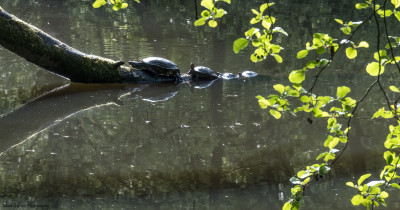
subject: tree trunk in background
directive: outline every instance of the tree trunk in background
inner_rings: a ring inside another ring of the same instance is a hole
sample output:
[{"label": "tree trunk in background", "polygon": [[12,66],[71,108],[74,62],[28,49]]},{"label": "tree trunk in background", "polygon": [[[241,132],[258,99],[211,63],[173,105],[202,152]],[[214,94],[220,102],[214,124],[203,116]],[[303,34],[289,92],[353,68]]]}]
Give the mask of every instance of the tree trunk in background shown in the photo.
[{"label": "tree trunk in background", "polygon": [[163,82],[175,82],[175,78],[171,79],[167,78],[156,78],[144,71],[137,70],[137,71],[132,70],[128,67],[122,66],[123,62],[83,53],[63,43],[37,28],[27,23],[8,13],[0,6],[0,45],[31,62],[45,69],[69,79],[73,82],[92,83],[140,83]]}]

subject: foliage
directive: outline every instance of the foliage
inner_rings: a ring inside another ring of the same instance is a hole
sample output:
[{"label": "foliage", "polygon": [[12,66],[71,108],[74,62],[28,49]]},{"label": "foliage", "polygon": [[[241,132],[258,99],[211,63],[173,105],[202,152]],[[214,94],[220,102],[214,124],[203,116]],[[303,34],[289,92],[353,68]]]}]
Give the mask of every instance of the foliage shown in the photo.
[{"label": "foliage", "polygon": [[[363,184],[372,174],[364,174],[358,179],[357,184],[347,181],[347,185],[357,190],[357,194],[351,199],[353,205],[362,205],[371,208],[381,205],[386,206],[385,200],[389,195],[386,187],[391,187],[400,189],[400,185],[396,183],[400,177],[398,171],[400,164],[399,150],[400,146],[400,128],[398,114],[400,110],[397,102],[400,97],[393,103],[389,99],[381,81],[381,76],[385,71],[387,65],[396,65],[400,73],[400,68],[398,64],[400,57],[395,55],[393,49],[400,45],[398,37],[390,36],[388,32],[389,27],[386,19],[394,16],[400,22],[400,11],[396,11],[400,5],[400,0],[391,0],[392,9],[386,9],[388,0],[379,1],[383,4],[378,4],[376,0],[369,0],[355,5],[356,9],[369,9],[370,15],[363,21],[352,21],[346,22],[340,19],[334,19],[340,26],[340,30],[347,37],[338,43],[336,39],[324,33],[317,33],[313,35],[312,44],[308,42],[305,48],[297,53],[297,59],[304,59],[315,49],[315,55],[325,57],[309,60],[302,69],[293,70],[288,77],[293,87],[276,84],[272,87],[279,93],[267,97],[257,96],[259,104],[262,109],[269,109],[270,114],[277,119],[281,118],[283,112],[288,112],[294,114],[298,112],[305,112],[316,118],[326,118],[328,135],[323,145],[327,150],[318,155],[316,160],[323,162],[307,166],[296,174],[290,181],[295,185],[291,191],[291,199],[284,204],[283,209],[299,209],[303,200],[303,194],[309,183],[313,180],[317,180],[323,175],[327,173],[341,155],[347,148],[351,122],[358,107],[374,86],[378,86],[385,97],[388,110],[382,107],[371,118],[376,118],[395,119],[398,124],[389,126],[389,133],[384,144],[387,149],[383,156],[386,161],[386,165],[380,175],[380,179]],[[369,48],[369,44],[365,41],[355,42],[353,36],[361,26],[371,21],[377,27],[376,50],[373,54],[374,60],[366,65],[366,71],[368,75],[376,78],[359,101],[347,96],[351,89],[345,86],[337,87],[336,96],[318,96],[312,93],[319,76],[330,64],[340,48],[344,48],[347,59],[353,59],[357,57],[359,48]],[[309,90],[305,90],[303,86],[307,72],[318,70]],[[298,99],[302,105],[294,108],[290,107],[290,99]],[[385,34],[387,42],[385,48],[381,48],[381,34]],[[390,85],[390,90],[396,93],[400,93],[399,88]],[[379,29],[383,21],[383,30]],[[337,149],[342,144],[342,150]],[[308,122],[312,123],[311,117]]]},{"label": "foliage", "polygon": [[[233,49],[236,54],[248,46],[249,42],[256,48],[254,52],[250,58],[253,62],[258,62],[266,59],[269,54],[274,57],[278,63],[282,63],[283,59],[278,53],[283,49],[281,46],[271,43],[273,38],[273,34],[278,33],[289,35],[280,27],[273,27],[274,23],[276,22],[276,18],[271,16],[269,13],[269,7],[275,4],[273,3],[265,3],[260,6],[259,11],[252,8],[252,12],[255,16],[250,20],[250,24],[261,24],[262,30],[253,27],[244,33],[246,38],[240,38],[234,41]],[[265,11],[269,14],[264,15]]]},{"label": "foliage", "polygon": [[[92,6],[95,8],[98,8],[107,4],[112,6],[112,8],[114,11],[118,11],[119,9],[123,9],[128,7],[128,3],[126,2],[129,0],[95,0],[95,1]],[[138,3],[140,3],[140,1],[138,0],[132,0]]]},{"label": "foliage", "polygon": [[224,9],[220,8],[217,8],[216,5],[219,2],[224,2],[230,4],[232,0],[202,0],[201,2],[201,6],[202,6],[206,9],[201,12],[202,17],[195,21],[194,24],[196,26],[201,26],[208,22],[208,25],[213,28],[217,27],[218,24],[216,20],[222,17],[227,13]]}]

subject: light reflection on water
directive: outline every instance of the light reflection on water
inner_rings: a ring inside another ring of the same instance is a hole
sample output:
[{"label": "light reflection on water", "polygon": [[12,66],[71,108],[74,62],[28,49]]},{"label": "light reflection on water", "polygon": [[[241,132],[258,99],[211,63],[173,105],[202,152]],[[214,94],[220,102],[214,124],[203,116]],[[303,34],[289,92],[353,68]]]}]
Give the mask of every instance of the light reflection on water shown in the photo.
[{"label": "light reflection on water", "polygon": [[[288,61],[287,66],[277,66],[274,61],[253,64],[248,60],[249,52],[237,55],[232,52],[232,41],[243,31],[241,27],[220,27],[214,30],[193,27],[182,7],[189,8],[186,2],[182,5],[178,2],[168,10],[177,9],[182,12],[172,17],[173,21],[163,18],[167,13],[152,1],[146,2],[144,8],[152,8],[141,12],[142,6],[117,14],[91,9],[88,2],[74,1],[39,1],[26,4],[16,3],[25,13],[19,13],[15,6],[3,0],[5,9],[38,26],[71,45],[83,51],[125,61],[136,60],[149,56],[160,56],[173,60],[185,73],[191,63],[208,66],[217,71],[237,73],[249,69],[260,73],[256,78],[214,82],[211,86],[201,89],[185,84],[123,85],[98,85],[74,84],[25,105],[21,105],[67,82],[49,74],[0,48],[0,72],[5,82],[0,85],[1,113],[7,114],[0,119],[1,150],[26,139],[22,143],[3,153],[0,158],[0,185],[1,203],[28,205],[48,205],[53,208],[118,208],[161,209],[181,208],[206,209],[279,209],[290,193],[289,178],[304,166],[312,162],[321,149],[320,145],[324,135],[325,124],[317,120],[310,126],[305,117],[296,118],[288,116],[278,122],[258,107],[255,95],[268,95],[272,84],[286,80],[288,71],[299,67],[297,61]],[[333,170],[332,174],[307,188],[305,208],[310,209],[345,209],[351,206],[348,194],[354,193],[343,183],[356,180],[360,174],[377,171],[383,160],[380,155],[383,149],[375,146],[376,139],[381,138],[384,125],[366,129],[368,122],[360,122],[353,127],[353,140],[339,164]],[[307,24],[308,16],[292,17],[286,8],[278,19],[290,23],[284,28],[294,36],[314,30],[311,26],[297,29],[290,26]],[[337,71],[323,79],[326,84],[345,81],[356,91],[362,88],[363,81],[358,80],[357,72],[337,77]],[[298,43],[284,50],[288,55],[303,46],[304,40],[279,37],[282,42]],[[391,208],[400,207],[394,192],[390,192],[394,199],[389,201]],[[155,10],[161,14],[148,17],[148,10]],[[249,22],[233,15],[232,22]],[[362,68],[354,64],[343,62],[355,69]],[[328,93],[335,90],[323,89]]]}]

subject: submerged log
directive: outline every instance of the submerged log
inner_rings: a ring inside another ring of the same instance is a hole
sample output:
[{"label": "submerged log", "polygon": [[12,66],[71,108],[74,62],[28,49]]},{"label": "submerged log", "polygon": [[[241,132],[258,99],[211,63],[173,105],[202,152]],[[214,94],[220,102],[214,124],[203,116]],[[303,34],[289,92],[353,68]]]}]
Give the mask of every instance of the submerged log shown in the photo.
[{"label": "submerged log", "polygon": [[129,67],[123,66],[124,61],[116,61],[98,56],[87,54],[77,50],[58,40],[37,28],[8,13],[0,6],[0,45],[31,62],[47,70],[70,79],[71,82],[94,83],[142,83],[165,82],[175,82],[176,78],[157,77],[145,71],[137,70],[133,70]]}]

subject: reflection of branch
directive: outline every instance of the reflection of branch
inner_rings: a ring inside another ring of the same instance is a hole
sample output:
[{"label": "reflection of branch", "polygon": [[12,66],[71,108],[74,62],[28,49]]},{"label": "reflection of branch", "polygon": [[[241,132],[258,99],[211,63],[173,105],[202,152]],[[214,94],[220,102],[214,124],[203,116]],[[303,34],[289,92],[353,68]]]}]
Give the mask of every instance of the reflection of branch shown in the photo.
[{"label": "reflection of branch", "polygon": [[[78,111],[61,118],[55,120],[49,125],[47,127],[40,130],[36,132],[24,139],[20,142],[16,144],[13,145],[0,153],[0,157],[1,156],[6,152],[15,147],[24,143],[28,140],[33,138],[40,133],[51,128],[52,127],[57,125],[67,119],[79,113],[83,112],[96,108],[112,105],[119,106],[119,105],[113,102],[108,102],[108,103],[97,105],[92,106]],[[28,148],[32,149],[33,145],[33,144]],[[37,141],[37,138],[32,142],[33,143]]]}]

